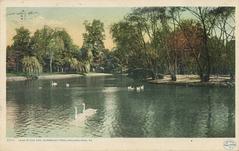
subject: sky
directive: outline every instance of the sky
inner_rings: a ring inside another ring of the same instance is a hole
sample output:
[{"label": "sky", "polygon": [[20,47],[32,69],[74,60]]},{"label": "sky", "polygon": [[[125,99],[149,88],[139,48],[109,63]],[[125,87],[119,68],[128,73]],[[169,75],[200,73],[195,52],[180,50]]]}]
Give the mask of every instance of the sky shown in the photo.
[{"label": "sky", "polygon": [[[85,28],[83,24],[85,20],[90,22],[94,19],[100,19],[104,24],[105,33],[106,37],[105,41],[105,47],[110,49],[114,46],[112,38],[110,32],[110,28],[112,24],[117,22],[123,19],[125,15],[129,13],[132,8],[126,7],[122,8],[118,7],[110,7],[106,8],[100,7],[92,7],[88,8],[84,7],[78,8],[51,7],[43,7],[45,8],[40,7],[36,8],[30,7],[11,7],[7,9],[7,43],[8,45],[12,44],[12,37],[16,34],[15,29],[20,27],[21,25],[30,30],[32,35],[37,29],[41,29],[44,25],[48,25],[52,27],[57,27],[64,28],[69,33],[73,40],[74,44],[75,44],[81,47],[83,42],[82,34],[85,32]],[[16,14],[24,11],[27,15],[22,18],[20,14]],[[30,12],[35,12],[32,14],[28,15]]]}]

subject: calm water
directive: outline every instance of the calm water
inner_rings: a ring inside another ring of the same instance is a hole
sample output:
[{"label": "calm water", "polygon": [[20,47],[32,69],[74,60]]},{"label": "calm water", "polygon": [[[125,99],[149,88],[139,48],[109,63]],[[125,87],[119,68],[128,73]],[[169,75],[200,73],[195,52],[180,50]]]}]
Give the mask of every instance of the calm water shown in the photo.
[{"label": "calm water", "polygon": [[[51,87],[50,80],[22,81],[16,82],[7,82],[7,136],[10,137],[235,137],[235,93],[233,88],[216,88],[194,87],[155,85],[144,83],[144,92],[128,91],[127,87],[132,81],[124,77],[102,76],[100,77],[86,77],[61,80],[56,80],[59,86],[55,87]],[[81,113],[83,101],[86,105],[86,108],[90,108],[97,109],[97,113],[81,122],[75,122],[75,106]],[[70,83],[70,87],[66,88],[65,83]],[[40,85],[43,89],[38,89]]]}]

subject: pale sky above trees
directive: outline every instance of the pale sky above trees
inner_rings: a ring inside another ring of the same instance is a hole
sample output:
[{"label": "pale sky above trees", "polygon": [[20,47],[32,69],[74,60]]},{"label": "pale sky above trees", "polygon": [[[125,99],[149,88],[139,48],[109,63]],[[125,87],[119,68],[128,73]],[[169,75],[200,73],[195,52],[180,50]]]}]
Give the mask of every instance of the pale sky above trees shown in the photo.
[{"label": "pale sky above trees", "polygon": [[[65,28],[66,30],[71,36],[75,44],[81,47],[83,42],[82,32],[83,33],[85,32],[85,28],[83,24],[85,20],[92,21],[93,19],[97,19],[101,20],[104,24],[106,38],[105,43],[105,47],[110,49],[113,47],[113,43],[112,38],[109,32],[109,30],[112,24],[122,19],[125,15],[131,11],[131,8],[123,7],[125,8],[111,8],[113,7],[105,8],[101,7],[93,8],[95,7],[87,8],[67,8],[59,7],[31,8],[33,7],[27,8],[21,8],[23,7],[13,8],[7,8],[7,43],[12,45],[12,38],[15,34],[15,29],[23,26],[31,31],[32,35],[37,29],[41,29],[44,25],[48,25],[52,27],[56,27]],[[26,16],[22,17],[20,13],[24,10]],[[33,15],[29,13],[34,12]],[[34,13],[37,12],[37,14]]]}]

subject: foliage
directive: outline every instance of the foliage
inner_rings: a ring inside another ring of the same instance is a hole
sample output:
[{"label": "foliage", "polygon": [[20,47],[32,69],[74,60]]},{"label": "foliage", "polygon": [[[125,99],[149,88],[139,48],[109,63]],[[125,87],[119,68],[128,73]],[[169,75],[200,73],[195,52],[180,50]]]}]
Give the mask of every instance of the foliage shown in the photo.
[{"label": "foliage", "polygon": [[115,46],[112,50],[107,50],[104,45],[105,36],[104,32],[104,23],[94,19],[92,22],[84,21],[85,31],[83,34],[83,45],[80,47],[76,46],[70,36],[64,28],[54,28],[47,26],[35,31],[32,36],[29,30],[23,27],[16,29],[16,34],[13,38],[13,44],[7,48],[7,70],[19,72],[23,71],[30,72],[40,70],[37,66],[41,65],[43,72],[87,72],[91,71],[100,72],[118,72],[122,73],[125,71],[147,71],[147,76],[141,76],[141,78],[148,78],[148,76],[155,78],[164,74],[170,74],[172,80],[177,81],[177,74],[198,74],[203,82],[210,81],[210,74],[230,74],[232,79],[234,79],[235,71],[235,8],[231,7],[145,7],[141,8],[135,8],[121,20],[113,24],[110,29]]},{"label": "foliage", "polygon": [[18,71],[18,72],[22,70],[21,64],[20,60],[26,55],[31,55],[30,42],[30,32],[29,30],[24,28],[25,27],[21,27],[17,29],[16,30],[16,34],[13,38],[13,43],[12,47],[15,51],[16,57],[15,55],[16,59],[16,71]]},{"label": "foliage", "polygon": [[[102,60],[101,55],[104,50],[105,49],[103,40],[105,39],[104,30],[104,24],[99,20],[95,20],[95,19],[91,22],[93,23],[90,23],[86,21],[84,23],[86,31],[87,32],[83,34],[83,46],[84,50],[87,50],[87,53],[85,54],[88,54],[90,58],[89,62],[91,66],[94,66],[94,64],[100,64],[101,60]],[[92,52],[93,58],[93,60],[91,60],[91,56],[90,55]],[[90,50],[91,52],[89,52]]]},{"label": "foliage", "polygon": [[41,65],[38,61],[36,57],[31,57],[27,56],[25,57],[21,60],[23,67],[23,72],[27,72],[25,73],[29,76],[34,75],[40,75],[38,74],[42,71],[42,67]]}]

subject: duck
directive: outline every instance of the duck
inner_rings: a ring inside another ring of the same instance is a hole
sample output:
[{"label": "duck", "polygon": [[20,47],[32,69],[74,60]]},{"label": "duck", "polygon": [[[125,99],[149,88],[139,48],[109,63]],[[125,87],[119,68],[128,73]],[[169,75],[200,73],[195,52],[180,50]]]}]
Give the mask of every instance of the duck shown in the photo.
[{"label": "duck", "polygon": [[70,87],[70,84],[68,83],[66,83],[66,87]]},{"label": "duck", "polygon": [[53,86],[57,86],[57,83],[52,81],[51,82],[52,87]]}]

